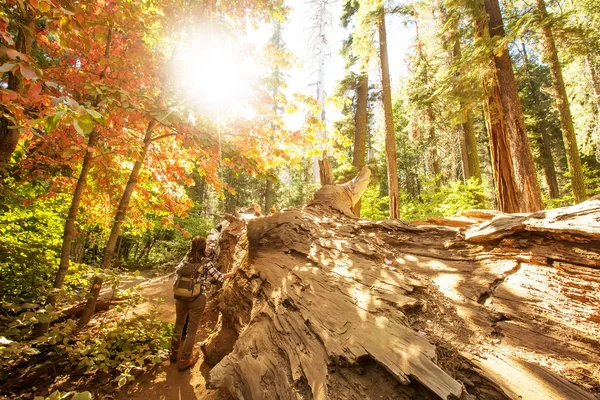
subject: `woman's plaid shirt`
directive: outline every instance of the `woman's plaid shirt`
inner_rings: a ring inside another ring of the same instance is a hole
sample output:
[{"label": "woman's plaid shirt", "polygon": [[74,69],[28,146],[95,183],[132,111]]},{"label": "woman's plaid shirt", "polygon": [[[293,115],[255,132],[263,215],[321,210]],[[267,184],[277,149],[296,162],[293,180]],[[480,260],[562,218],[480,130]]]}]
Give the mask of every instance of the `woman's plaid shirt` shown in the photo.
[{"label": "woman's plaid shirt", "polygon": [[214,265],[213,261],[209,259],[204,258],[200,264],[203,265],[203,269],[199,275],[199,279],[201,279],[201,293],[206,295],[206,283],[207,279],[212,283],[222,284],[224,280],[223,275]]}]

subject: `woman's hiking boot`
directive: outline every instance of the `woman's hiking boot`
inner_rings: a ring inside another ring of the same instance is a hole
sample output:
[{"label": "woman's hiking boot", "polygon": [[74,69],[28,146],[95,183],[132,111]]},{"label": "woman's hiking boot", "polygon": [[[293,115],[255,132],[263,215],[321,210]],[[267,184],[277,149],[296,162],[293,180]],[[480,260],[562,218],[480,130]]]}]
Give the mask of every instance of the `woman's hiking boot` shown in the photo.
[{"label": "woman's hiking boot", "polygon": [[197,362],[199,357],[197,352],[193,352],[191,356],[187,359],[180,359],[177,364],[177,367],[179,371],[183,371],[193,366]]}]

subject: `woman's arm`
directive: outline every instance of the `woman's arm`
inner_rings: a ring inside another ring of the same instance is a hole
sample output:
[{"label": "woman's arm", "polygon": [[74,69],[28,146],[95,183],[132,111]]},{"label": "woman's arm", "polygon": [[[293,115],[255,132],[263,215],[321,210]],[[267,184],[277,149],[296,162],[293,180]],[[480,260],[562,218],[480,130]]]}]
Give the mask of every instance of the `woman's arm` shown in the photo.
[{"label": "woman's arm", "polygon": [[228,273],[223,274],[223,278],[225,279],[229,279],[229,278],[233,277],[238,270],[239,268],[239,263],[234,269],[234,270]]},{"label": "woman's arm", "polygon": [[230,278],[236,273],[240,266],[236,266],[234,270],[232,272],[226,273],[224,274],[217,270],[211,262],[209,266],[207,271],[208,273],[212,278],[212,280],[221,283],[226,279]]}]

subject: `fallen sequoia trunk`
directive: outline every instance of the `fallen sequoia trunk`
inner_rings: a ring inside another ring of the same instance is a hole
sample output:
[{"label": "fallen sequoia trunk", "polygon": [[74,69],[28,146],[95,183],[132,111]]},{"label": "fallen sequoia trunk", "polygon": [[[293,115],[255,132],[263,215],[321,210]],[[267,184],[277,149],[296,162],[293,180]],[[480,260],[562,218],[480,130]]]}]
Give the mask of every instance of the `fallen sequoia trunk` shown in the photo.
[{"label": "fallen sequoia trunk", "polygon": [[[225,388],[235,397],[248,399],[301,398],[363,399],[368,398],[419,399],[596,399],[600,389],[600,200],[588,201],[573,207],[526,215],[511,215],[479,212],[462,218],[493,219],[464,227],[429,225],[413,226],[398,220],[370,221],[353,218],[348,206],[357,199],[352,186],[324,186],[315,196],[316,201],[302,209],[294,209],[248,221],[249,257],[244,267],[223,291],[220,304],[222,315],[218,330],[204,347],[206,359],[216,364],[209,374],[209,385]],[[323,197],[337,199],[333,209]]]}]

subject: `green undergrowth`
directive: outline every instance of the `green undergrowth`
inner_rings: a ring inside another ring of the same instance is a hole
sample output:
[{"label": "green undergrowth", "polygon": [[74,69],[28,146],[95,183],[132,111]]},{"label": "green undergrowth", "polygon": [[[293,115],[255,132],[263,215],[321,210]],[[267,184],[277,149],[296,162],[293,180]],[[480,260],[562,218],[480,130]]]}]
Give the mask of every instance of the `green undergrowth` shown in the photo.
[{"label": "green undergrowth", "polygon": [[[452,181],[442,185],[436,184],[435,180],[426,181],[418,196],[411,195],[403,191],[400,192],[400,218],[410,221],[417,220],[425,220],[431,217],[450,217],[464,210],[480,208],[485,208],[485,187],[476,179],[472,178],[465,182],[459,181]],[[389,218],[388,196],[383,196],[375,186],[370,186],[363,195],[361,205],[361,217],[374,220]]]},{"label": "green undergrowth", "polygon": [[[91,326],[82,330],[76,328],[77,321],[72,319],[60,320],[60,314],[44,308],[33,308],[31,304],[26,304],[20,310],[15,309],[16,315],[12,317],[3,316],[0,325],[0,388],[10,384],[10,392],[14,393],[31,390],[31,387],[19,388],[18,384],[10,383],[24,370],[28,371],[23,382],[36,381],[36,376],[68,377],[79,382],[101,377],[103,384],[109,383],[119,387],[134,379],[133,370],[137,375],[168,358],[170,340],[172,333],[172,325],[158,319],[155,311],[145,315],[137,315],[132,312],[143,298],[132,291],[127,294],[127,302],[117,306],[113,310],[98,316]],[[55,320],[46,335],[34,338],[33,333],[38,322],[45,321],[44,317]],[[79,398],[77,392],[62,393],[49,395],[51,399]],[[53,382],[49,381],[40,383],[40,387],[52,386]],[[36,395],[35,390],[30,394]],[[79,389],[88,389],[84,386]]]}]

